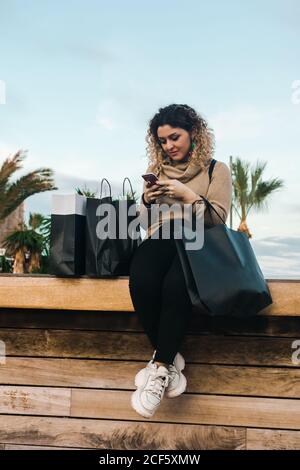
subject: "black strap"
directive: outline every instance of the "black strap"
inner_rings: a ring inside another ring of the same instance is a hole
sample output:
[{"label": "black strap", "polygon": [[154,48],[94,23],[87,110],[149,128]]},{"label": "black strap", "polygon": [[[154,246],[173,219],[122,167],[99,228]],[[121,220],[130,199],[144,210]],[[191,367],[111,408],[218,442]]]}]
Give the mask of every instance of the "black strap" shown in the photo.
[{"label": "black strap", "polygon": [[[225,225],[226,225],[226,223],[222,218],[220,215],[213,206],[205,197],[201,195],[201,196],[204,201],[206,205],[209,210],[210,216],[212,218],[210,210],[212,209],[218,216]],[[218,160],[212,159],[210,163],[209,170],[208,169],[209,178],[209,182],[211,182],[212,175],[214,167],[217,161]]]},{"label": "black strap", "polygon": [[[216,213],[223,223],[224,224],[226,225],[226,223],[219,214],[210,202],[203,196],[201,196],[204,201],[206,204],[209,210],[211,209]],[[210,215],[211,217],[211,212]]]},{"label": "black strap", "polygon": [[210,183],[211,181],[212,173],[217,160],[213,159],[212,159],[210,163],[209,170],[208,169],[209,178]]}]

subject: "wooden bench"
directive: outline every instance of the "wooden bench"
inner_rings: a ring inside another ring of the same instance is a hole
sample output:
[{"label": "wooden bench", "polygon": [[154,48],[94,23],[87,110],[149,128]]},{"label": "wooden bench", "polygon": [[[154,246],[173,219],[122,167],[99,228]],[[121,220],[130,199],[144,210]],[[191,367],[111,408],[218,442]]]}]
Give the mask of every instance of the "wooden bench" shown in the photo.
[{"label": "wooden bench", "polygon": [[5,348],[6,356],[0,358],[0,448],[7,449],[51,448],[152,449],[300,449],[300,362],[291,360],[296,340],[300,350],[300,280],[268,280],[274,303],[254,318],[247,319],[202,317],[193,315],[181,349],[186,361],[187,391],[175,399],[165,398],[156,414],[148,421],[131,409],[130,396],[135,388],[133,382],[136,372],[148,362],[153,352],[133,309],[128,288],[128,278],[104,279],[92,279],[88,278],[66,279],[45,275],[10,275],[0,274],[0,347]]}]

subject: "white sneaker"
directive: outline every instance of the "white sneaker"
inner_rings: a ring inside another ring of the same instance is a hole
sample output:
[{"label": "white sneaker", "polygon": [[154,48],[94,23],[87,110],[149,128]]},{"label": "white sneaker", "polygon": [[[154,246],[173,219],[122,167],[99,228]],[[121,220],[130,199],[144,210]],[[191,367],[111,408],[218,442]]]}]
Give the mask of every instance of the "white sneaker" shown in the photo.
[{"label": "white sneaker", "polygon": [[[168,367],[169,371],[169,382],[167,387],[165,391],[165,396],[168,398],[173,398],[178,396],[186,390],[187,382],[186,378],[182,372],[185,366],[185,361],[182,355],[178,351],[171,366],[171,363]],[[135,386],[138,387],[142,386],[145,382],[150,371],[153,370],[153,364],[155,356],[156,349],[153,354],[152,359],[148,362],[147,366],[142,369],[136,374],[135,379]]]},{"label": "white sneaker", "polygon": [[169,370],[164,366],[158,366],[150,361],[147,367],[145,368],[147,373],[143,374],[140,374],[138,381],[137,379],[138,387],[131,397],[131,403],[134,410],[143,416],[149,418],[154,414],[161,402],[164,395],[165,390],[168,385],[169,379]]},{"label": "white sneaker", "polygon": [[174,359],[173,364],[169,365],[168,370],[169,368],[169,383],[166,389],[165,394],[166,397],[171,398],[177,397],[185,391],[187,384],[186,378],[181,371],[185,368],[185,361],[182,355],[178,351]]},{"label": "white sneaker", "polygon": [[152,358],[144,368],[143,368],[136,374],[135,379],[135,386],[137,387],[141,387],[145,382],[147,378],[148,373],[153,369],[152,365],[153,365],[156,352],[156,350],[155,349]]}]

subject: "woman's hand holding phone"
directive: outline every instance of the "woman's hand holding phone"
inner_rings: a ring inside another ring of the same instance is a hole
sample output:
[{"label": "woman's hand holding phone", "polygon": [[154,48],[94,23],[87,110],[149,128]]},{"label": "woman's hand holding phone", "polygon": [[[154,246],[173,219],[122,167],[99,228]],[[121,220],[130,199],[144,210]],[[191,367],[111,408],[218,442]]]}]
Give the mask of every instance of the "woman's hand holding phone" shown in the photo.
[{"label": "woman's hand holding phone", "polygon": [[145,187],[144,193],[143,198],[144,196],[144,201],[148,204],[155,202],[156,198],[157,198],[165,192],[164,188],[160,187],[157,183],[158,179],[156,175],[152,173],[148,173],[143,175],[142,176],[146,182]]},{"label": "woman's hand holding phone", "polygon": [[154,202],[155,202],[156,198],[157,198],[165,192],[159,185],[155,184],[151,185],[150,183],[146,183],[146,187],[144,191],[144,199],[146,203],[150,204]]}]

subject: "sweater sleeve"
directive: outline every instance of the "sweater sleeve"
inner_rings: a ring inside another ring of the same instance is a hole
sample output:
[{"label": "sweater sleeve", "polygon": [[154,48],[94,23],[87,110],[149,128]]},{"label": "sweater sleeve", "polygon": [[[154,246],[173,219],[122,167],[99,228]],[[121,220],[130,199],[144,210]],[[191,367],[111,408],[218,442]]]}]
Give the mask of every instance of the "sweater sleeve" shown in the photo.
[{"label": "sweater sleeve", "polygon": [[[225,222],[228,216],[230,210],[232,199],[232,180],[230,170],[228,166],[224,162],[218,161],[213,171],[211,180],[206,197],[206,198],[211,204]],[[205,208],[204,223],[210,226],[223,223],[213,209],[207,207]]]}]

